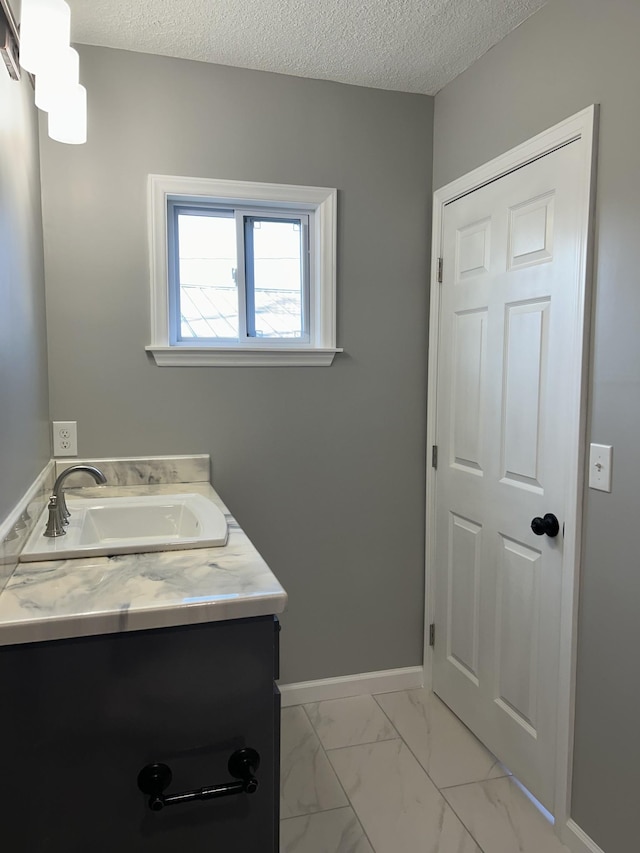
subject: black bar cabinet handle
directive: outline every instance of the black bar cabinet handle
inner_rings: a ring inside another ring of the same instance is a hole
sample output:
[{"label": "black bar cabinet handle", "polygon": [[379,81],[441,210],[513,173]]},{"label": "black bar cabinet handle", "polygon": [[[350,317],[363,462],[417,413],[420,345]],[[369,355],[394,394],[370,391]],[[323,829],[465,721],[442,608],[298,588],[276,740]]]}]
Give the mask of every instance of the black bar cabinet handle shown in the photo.
[{"label": "black bar cabinet handle", "polygon": [[211,799],[245,793],[254,794],[258,787],[258,781],[254,776],[260,764],[260,756],[256,750],[246,747],[236,751],[229,757],[228,768],[231,775],[237,780],[166,796],[163,792],[172,782],[172,771],[168,765],[159,763],[146,765],[138,774],[137,783],[140,790],[149,796],[148,805],[151,810],[160,811],[166,806]]}]

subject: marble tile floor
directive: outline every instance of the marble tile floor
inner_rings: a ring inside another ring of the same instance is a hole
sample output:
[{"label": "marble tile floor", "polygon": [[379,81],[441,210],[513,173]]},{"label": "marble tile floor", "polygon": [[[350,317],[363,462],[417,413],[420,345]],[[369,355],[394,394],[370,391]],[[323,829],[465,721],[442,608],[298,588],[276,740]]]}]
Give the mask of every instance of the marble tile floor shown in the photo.
[{"label": "marble tile floor", "polygon": [[281,853],[568,853],[568,849],[559,842],[546,818],[538,811],[503,767],[437,697],[423,689],[362,696],[284,708],[282,712],[281,800]]}]

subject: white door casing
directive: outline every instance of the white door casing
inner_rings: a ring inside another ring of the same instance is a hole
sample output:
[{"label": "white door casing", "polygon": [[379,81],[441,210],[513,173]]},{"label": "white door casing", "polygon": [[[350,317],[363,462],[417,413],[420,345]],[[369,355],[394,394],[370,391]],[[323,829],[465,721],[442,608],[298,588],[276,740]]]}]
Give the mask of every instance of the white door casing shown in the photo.
[{"label": "white door casing", "polygon": [[[438,445],[438,468],[427,471],[427,612],[437,631],[432,660],[427,645],[426,664],[432,663],[432,687],[563,824],[568,817],[582,478],[584,448],[587,291],[595,115],[593,107],[436,193],[434,201],[434,255],[430,333],[429,398],[429,443]],[[566,529],[556,537],[535,536],[530,527],[532,518],[552,511]],[[443,257],[443,283],[436,283],[437,257]]]}]

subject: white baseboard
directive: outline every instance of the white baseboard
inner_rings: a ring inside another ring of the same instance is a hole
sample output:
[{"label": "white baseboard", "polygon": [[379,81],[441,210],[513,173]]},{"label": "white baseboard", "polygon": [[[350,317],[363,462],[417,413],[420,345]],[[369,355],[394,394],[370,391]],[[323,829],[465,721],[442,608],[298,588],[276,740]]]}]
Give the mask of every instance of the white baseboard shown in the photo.
[{"label": "white baseboard", "polygon": [[311,681],[279,685],[281,694],[282,708],[307,703],[374,693],[392,692],[422,687],[424,679],[423,667],[408,667],[397,669],[359,674]]},{"label": "white baseboard", "polygon": [[572,819],[569,819],[561,833],[561,839],[564,844],[569,847],[572,853],[605,853]]}]

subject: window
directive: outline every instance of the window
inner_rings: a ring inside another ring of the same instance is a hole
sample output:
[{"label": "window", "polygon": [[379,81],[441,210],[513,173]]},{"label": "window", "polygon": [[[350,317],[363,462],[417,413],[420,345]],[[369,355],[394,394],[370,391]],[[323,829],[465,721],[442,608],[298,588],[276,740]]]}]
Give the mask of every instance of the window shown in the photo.
[{"label": "window", "polygon": [[331,189],[151,175],[149,179],[149,217],[150,221],[152,340],[148,348],[159,365],[330,365],[336,353],[335,320],[335,230],[336,190]]}]

